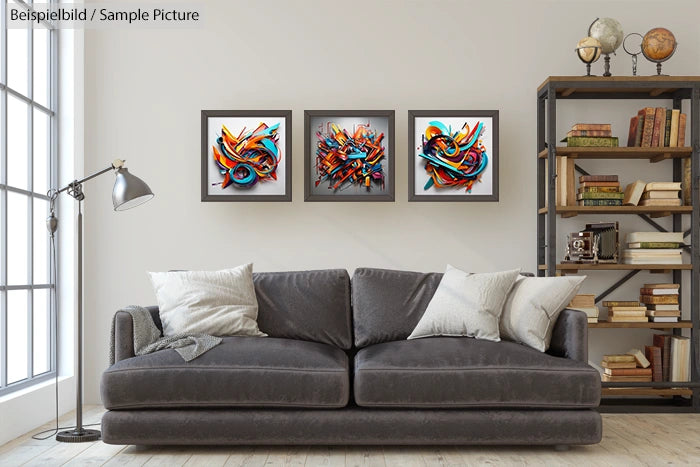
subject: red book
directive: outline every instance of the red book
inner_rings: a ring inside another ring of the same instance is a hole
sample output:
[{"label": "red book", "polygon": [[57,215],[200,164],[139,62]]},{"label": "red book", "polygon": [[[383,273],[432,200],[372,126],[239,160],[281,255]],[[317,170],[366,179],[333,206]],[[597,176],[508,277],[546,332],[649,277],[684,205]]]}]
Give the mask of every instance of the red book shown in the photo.
[{"label": "red book", "polygon": [[661,348],[656,346],[645,346],[645,356],[651,364],[652,374],[652,382],[659,382],[663,381],[662,363]]},{"label": "red book", "polygon": [[655,109],[652,107],[647,107],[643,109],[644,115],[644,123],[642,136],[641,143],[641,147],[651,147],[651,144],[654,126],[655,113]]},{"label": "red book", "polygon": [[606,131],[611,132],[611,124],[595,124],[577,123],[572,126],[572,130],[576,131],[577,130],[589,130],[602,131]]},{"label": "red book", "polygon": [[631,147],[635,146],[636,135],[639,118],[637,114],[630,119],[630,124],[628,136],[627,147]]},{"label": "red book", "polygon": [[584,182],[618,182],[618,175],[580,175],[579,178],[579,182],[583,183]]},{"label": "red book", "polygon": [[606,368],[603,373],[613,376],[653,376],[652,369],[650,368],[628,368],[610,369]]},{"label": "red book", "polygon": [[678,147],[685,147],[685,143],[686,121],[687,117],[685,113],[681,113],[679,117],[678,140]]},{"label": "red book", "polygon": [[653,334],[653,345],[657,347],[661,348],[662,362],[662,373],[663,381],[669,381],[670,367],[670,349],[672,336],[667,334]]},{"label": "red book", "polygon": [[651,147],[658,147],[663,144],[662,136],[663,134],[663,128],[665,128],[665,108],[661,107],[655,108],[655,113],[653,126],[653,130],[651,142]]}]

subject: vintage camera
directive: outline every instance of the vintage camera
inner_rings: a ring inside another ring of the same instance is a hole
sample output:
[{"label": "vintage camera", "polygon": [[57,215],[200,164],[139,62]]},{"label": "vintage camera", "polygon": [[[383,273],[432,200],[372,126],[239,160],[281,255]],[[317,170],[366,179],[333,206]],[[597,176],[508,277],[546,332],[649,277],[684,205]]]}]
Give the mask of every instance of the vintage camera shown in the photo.
[{"label": "vintage camera", "polygon": [[564,262],[575,263],[618,263],[619,235],[619,224],[615,222],[613,223],[598,223],[586,224],[586,228],[579,232],[574,232],[567,236],[567,250]]}]

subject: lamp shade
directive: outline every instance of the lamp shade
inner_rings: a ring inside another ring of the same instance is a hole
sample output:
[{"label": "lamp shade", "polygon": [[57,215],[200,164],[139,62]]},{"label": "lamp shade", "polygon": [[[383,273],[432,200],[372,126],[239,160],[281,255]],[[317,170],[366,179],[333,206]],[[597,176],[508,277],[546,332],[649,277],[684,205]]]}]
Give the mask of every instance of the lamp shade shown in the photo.
[{"label": "lamp shade", "polygon": [[115,211],[123,211],[137,206],[144,203],[154,197],[154,195],[147,184],[139,178],[129,173],[127,168],[122,167],[116,170],[116,178],[113,189],[112,198]]}]

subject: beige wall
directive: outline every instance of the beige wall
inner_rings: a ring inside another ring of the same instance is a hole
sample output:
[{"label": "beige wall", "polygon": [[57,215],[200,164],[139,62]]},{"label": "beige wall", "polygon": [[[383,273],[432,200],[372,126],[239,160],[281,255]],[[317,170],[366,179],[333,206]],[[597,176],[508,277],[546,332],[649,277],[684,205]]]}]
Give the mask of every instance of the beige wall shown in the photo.
[{"label": "beige wall", "polygon": [[[253,261],[257,271],[367,266],[441,272],[447,262],[471,271],[490,271],[518,267],[531,271],[535,268],[536,87],[549,75],[580,75],[585,70],[572,51],[596,15],[619,18],[625,30],[644,32],[655,26],[667,26],[675,32],[680,45],[677,53],[663,68],[669,74],[700,74],[700,35],[696,22],[700,9],[696,2],[664,2],[678,7],[662,9],[660,2],[354,0],[350,2],[269,0],[265,2],[207,1],[207,28],[190,30],[87,31],[85,38],[85,173],[107,166],[114,157],[126,158],[131,171],[149,182],[157,198],[138,209],[114,214],[111,209],[111,180],[106,176],[86,186],[86,323],[87,335],[86,398],[90,403],[99,400],[99,374],[107,366],[108,336],[112,313],[122,305],[155,303],[145,271],[179,268],[218,269]],[[293,203],[200,203],[200,109],[268,109],[293,109]],[[407,203],[407,113],[409,109],[500,109],[500,203]],[[330,109],[396,109],[396,203],[303,203],[303,110]],[[615,132],[625,141],[629,117],[648,102],[603,103],[567,102],[559,110],[559,134],[576,121],[611,121]],[[592,335],[591,359],[598,359],[603,350],[622,351],[648,343],[648,332],[600,331]],[[589,162],[590,171],[620,171],[624,182],[636,179],[670,179],[670,165],[627,164],[604,167]],[[631,74],[631,59],[622,53],[612,59],[613,74]],[[584,285],[589,292],[602,291],[615,273],[602,273]],[[598,218],[577,218],[560,223],[564,231],[573,231]],[[645,228],[641,221],[625,219],[624,231]],[[652,74],[653,65],[640,59],[640,74]],[[628,291],[628,298],[649,275],[644,272]],[[600,75],[602,63],[596,63],[593,70]]]}]

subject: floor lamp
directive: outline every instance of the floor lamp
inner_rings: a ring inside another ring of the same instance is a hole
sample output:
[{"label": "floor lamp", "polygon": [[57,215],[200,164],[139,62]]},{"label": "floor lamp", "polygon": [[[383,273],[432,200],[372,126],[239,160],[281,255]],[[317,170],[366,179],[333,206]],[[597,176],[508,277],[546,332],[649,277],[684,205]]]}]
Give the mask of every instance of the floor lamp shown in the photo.
[{"label": "floor lamp", "polygon": [[83,225],[82,202],[85,197],[82,188],[83,183],[110,171],[114,171],[116,178],[113,189],[112,198],[115,211],[126,210],[137,206],[151,199],[154,195],[146,183],[137,177],[129,173],[124,166],[125,161],[117,159],[108,167],[80,180],[75,180],[59,190],[53,190],[49,191],[50,203],[50,214],[47,220],[47,227],[52,239],[58,227],[58,220],[54,215],[55,201],[60,193],[65,192],[78,201],[77,227],[78,243],[78,256],[77,260],[78,274],[78,302],[77,307],[78,351],[78,361],[76,391],[76,423],[75,428],[57,433],[56,440],[63,442],[84,442],[98,440],[101,435],[100,430],[84,429],[82,419],[83,358],[83,272],[82,268],[83,250],[82,236],[83,232]]}]

